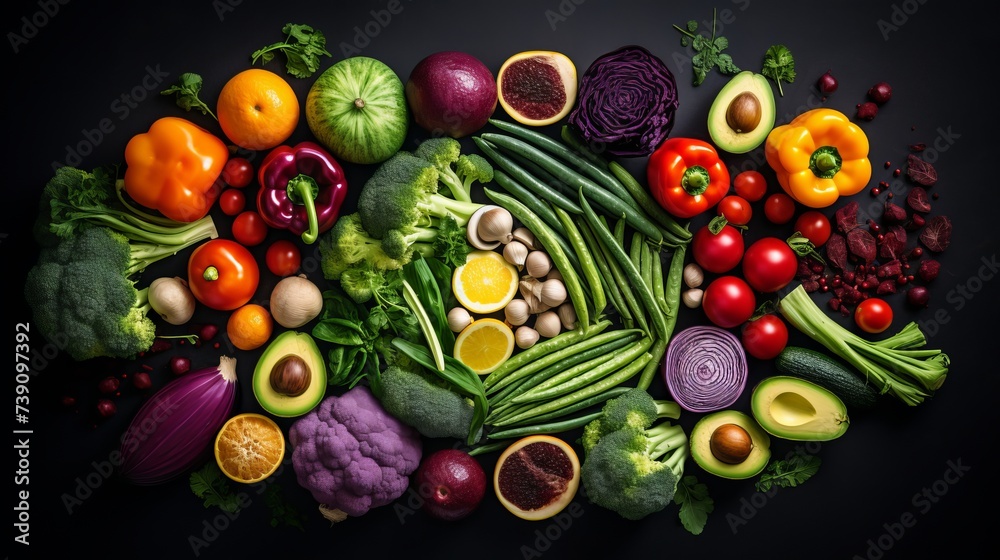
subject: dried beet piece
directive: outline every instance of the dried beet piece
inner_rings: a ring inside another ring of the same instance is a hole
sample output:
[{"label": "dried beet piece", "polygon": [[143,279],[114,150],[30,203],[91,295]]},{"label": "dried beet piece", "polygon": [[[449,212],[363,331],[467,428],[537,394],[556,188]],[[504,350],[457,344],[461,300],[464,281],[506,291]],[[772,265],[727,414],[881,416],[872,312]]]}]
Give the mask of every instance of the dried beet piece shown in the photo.
[{"label": "dried beet piece", "polygon": [[876,274],[878,278],[894,278],[898,276],[902,273],[902,262],[896,258],[878,266]]},{"label": "dried beet piece", "polygon": [[833,266],[841,271],[846,271],[848,256],[846,239],[843,235],[836,233],[832,233],[825,246],[825,250],[827,259]]},{"label": "dried beet piece", "polygon": [[858,221],[859,203],[856,201],[852,201],[847,204],[836,211],[834,216],[837,229],[844,234],[858,227]]},{"label": "dried beet piece", "polygon": [[924,143],[916,143],[909,146],[910,150],[916,152],[921,152],[925,150],[926,148],[926,144]]},{"label": "dried beet piece", "polygon": [[907,155],[907,176],[914,182],[925,187],[929,187],[935,184],[938,178],[936,170],[932,164],[913,154]]},{"label": "dried beet piece", "polygon": [[811,280],[807,280],[800,282],[806,292],[811,293],[818,291],[820,287],[819,281]]},{"label": "dried beet piece", "polygon": [[927,213],[931,211],[931,206],[929,202],[926,190],[919,186],[915,186],[910,191],[907,197],[907,205],[916,212]]},{"label": "dried beet piece", "polygon": [[924,227],[926,221],[924,217],[918,214],[913,214],[910,219],[905,226],[907,231],[916,231]]},{"label": "dried beet piece", "polygon": [[897,291],[897,285],[896,280],[884,280],[880,282],[875,292],[879,295],[895,294]]},{"label": "dried beet piece", "polygon": [[876,259],[876,242],[874,237],[865,229],[855,229],[847,232],[847,244],[849,252],[866,264],[869,264]]},{"label": "dried beet piece", "polygon": [[925,282],[931,282],[938,276],[940,269],[940,263],[933,259],[925,259],[919,264],[917,275]]},{"label": "dried beet piece", "polygon": [[883,214],[883,222],[887,224],[896,224],[905,222],[908,216],[906,211],[903,207],[891,202],[886,202]]},{"label": "dried beet piece", "polygon": [[829,307],[834,311],[838,311],[842,306],[841,300],[835,297],[836,298],[831,298],[828,302]]},{"label": "dried beet piece", "polygon": [[931,251],[936,253],[943,252],[950,244],[950,239],[952,231],[952,225],[949,218],[942,215],[929,218],[919,236],[920,241]]},{"label": "dried beet piece", "polygon": [[878,253],[880,258],[886,260],[901,259],[907,252],[907,234],[905,229],[901,226],[895,225],[888,228],[883,234],[883,240],[879,247]]},{"label": "dried beet piece", "polygon": [[857,288],[853,286],[846,286],[841,297],[841,302],[845,305],[855,305],[865,299],[865,294]]}]

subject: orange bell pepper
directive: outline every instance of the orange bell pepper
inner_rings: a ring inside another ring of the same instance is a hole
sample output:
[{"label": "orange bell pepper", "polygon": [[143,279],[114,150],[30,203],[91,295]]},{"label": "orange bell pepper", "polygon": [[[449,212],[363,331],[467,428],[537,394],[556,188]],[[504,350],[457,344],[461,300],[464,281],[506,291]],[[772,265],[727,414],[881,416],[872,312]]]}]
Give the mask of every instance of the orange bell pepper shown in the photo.
[{"label": "orange bell pepper", "polygon": [[154,122],[146,133],[137,134],[128,143],[125,150],[126,169],[124,177],[124,187],[129,196],[141,205],[158,211],[168,218],[183,222],[191,222],[206,216],[220,193],[221,185],[218,180],[229,156],[228,148],[222,140],[205,129],[185,119],[176,117],[163,117]]}]

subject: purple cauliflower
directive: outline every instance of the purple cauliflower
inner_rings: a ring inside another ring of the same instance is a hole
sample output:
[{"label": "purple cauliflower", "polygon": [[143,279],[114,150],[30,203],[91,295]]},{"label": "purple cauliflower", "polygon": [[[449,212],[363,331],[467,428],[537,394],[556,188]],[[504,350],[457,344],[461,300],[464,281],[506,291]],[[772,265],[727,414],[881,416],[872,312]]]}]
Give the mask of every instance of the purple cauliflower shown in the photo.
[{"label": "purple cauliflower", "polygon": [[419,432],[388,414],[366,386],[358,385],[341,395],[326,397],[315,409],[295,422],[290,430],[289,439],[293,451],[292,460],[298,483],[310,492],[320,504],[325,516],[342,519],[347,516],[361,516],[373,508],[391,503],[405,492],[409,484],[409,477],[417,468],[422,456],[422,442]]}]

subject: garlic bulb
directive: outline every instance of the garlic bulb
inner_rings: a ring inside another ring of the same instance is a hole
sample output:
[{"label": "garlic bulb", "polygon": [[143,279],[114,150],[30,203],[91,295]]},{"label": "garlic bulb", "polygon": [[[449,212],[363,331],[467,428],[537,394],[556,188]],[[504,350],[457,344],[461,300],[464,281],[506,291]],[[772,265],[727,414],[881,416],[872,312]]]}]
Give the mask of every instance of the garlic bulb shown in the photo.
[{"label": "garlic bulb", "polygon": [[541,283],[541,287],[539,291],[538,296],[542,303],[551,307],[555,307],[560,305],[565,302],[568,295],[565,285],[561,279],[550,279]]},{"label": "garlic bulb", "polygon": [[478,236],[485,241],[498,241],[501,243],[509,243],[513,238],[512,232],[513,228],[513,216],[509,211],[501,207],[498,207],[487,210],[480,219],[477,229]]},{"label": "garlic bulb", "polygon": [[525,269],[529,276],[536,278],[541,278],[546,276],[551,271],[552,265],[551,259],[546,252],[536,250],[529,253],[526,258],[525,263]]},{"label": "garlic bulb", "polygon": [[527,326],[520,326],[515,332],[515,342],[519,348],[524,349],[529,348],[535,344],[539,340],[540,336],[536,330]]},{"label": "garlic bulb", "polygon": [[514,298],[510,301],[504,309],[505,318],[508,323],[513,326],[519,326],[525,324],[531,315],[528,302],[523,299]]},{"label": "garlic bulb", "polygon": [[520,270],[524,267],[529,251],[528,247],[518,241],[514,240],[506,244],[503,251],[503,255],[506,261],[516,266]]},{"label": "garlic bulb", "polygon": [[698,288],[703,283],[704,277],[703,271],[699,265],[695,263],[688,263],[683,270],[682,275],[684,283],[690,288]]},{"label": "garlic bulb", "polygon": [[699,288],[693,288],[685,291],[682,295],[682,300],[687,307],[694,309],[700,306],[703,296],[703,290]]},{"label": "garlic bulb", "polygon": [[535,319],[534,328],[543,338],[550,338],[554,337],[560,333],[562,329],[562,323],[557,313],[552,310],[539,313]]},{"label": "garlic bulb", "polygon": [[524,227],[518,227],[512,232],[513,239],[522,243],[530,250],[534,250],[539,249],[535,236],[531,231]]},{"label": "garlic bulb", "polygon": [[458,306],[450,310],[447,316],[449,327],[452,331],[457,333],[462,331],[466,327],[474,321],[470,313],[464,307]]},{"label": "garlic bulb", "polygon": [[563,328],[567,330],[572,330],[576,327],[577,321],[577,316],[574,308],[571,302],[565,302],[557,307],[556,311],[560,318]]}]

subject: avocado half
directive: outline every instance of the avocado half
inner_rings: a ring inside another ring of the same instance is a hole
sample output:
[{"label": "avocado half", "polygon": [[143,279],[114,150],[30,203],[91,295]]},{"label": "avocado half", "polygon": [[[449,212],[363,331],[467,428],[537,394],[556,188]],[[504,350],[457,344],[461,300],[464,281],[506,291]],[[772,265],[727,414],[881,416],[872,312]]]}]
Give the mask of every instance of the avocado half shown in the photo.
[{"label": "avocado half", "polygon": [[[769,435],[748,415],[734,410],[722,410],[705,415],[694,426],[689,437],[691,455],[696,464],[709,473],[726,479],[746,479],[759,474],[766,466],[771,456]],[[728,463],[718,458],[712,450],[711,439],[716,430],[729,424],[734,424],[742,428],[750,437],[752,444],[749,455],[739,463]]]},{"label": "avocado half", "polygon": [[849,419],[844,402],[829,390],[813,382],[790,376],[773,376],[763,379],[754,389],[751,396],[751,408],[754,416],[764,430],[776,437],[799,441],[826,441],[836,439],[845,433],[849,426]]},{"label": "avocado half", "polygon": [[[253,378],[253,391],[260,405],[268,412],[279,417],[294,417],[302,415],[313,409],[324,397],[327,384],[326,362],[310,334],[304,332],[286,331],[275,338],[265,349],[256,365]],[[293,372],[284,381],[272,380],[272,374],[276,368],[283,368],[283,372]]]},{"label": "avocado half", "polygon": [[761,145],[775,124],[775,102],[770,84],[763,75],[748,70],[737,73],[720,91],[711,105],[708,115],[708,130],[713,142],[719,149],[735,154],[746,153]]}]

